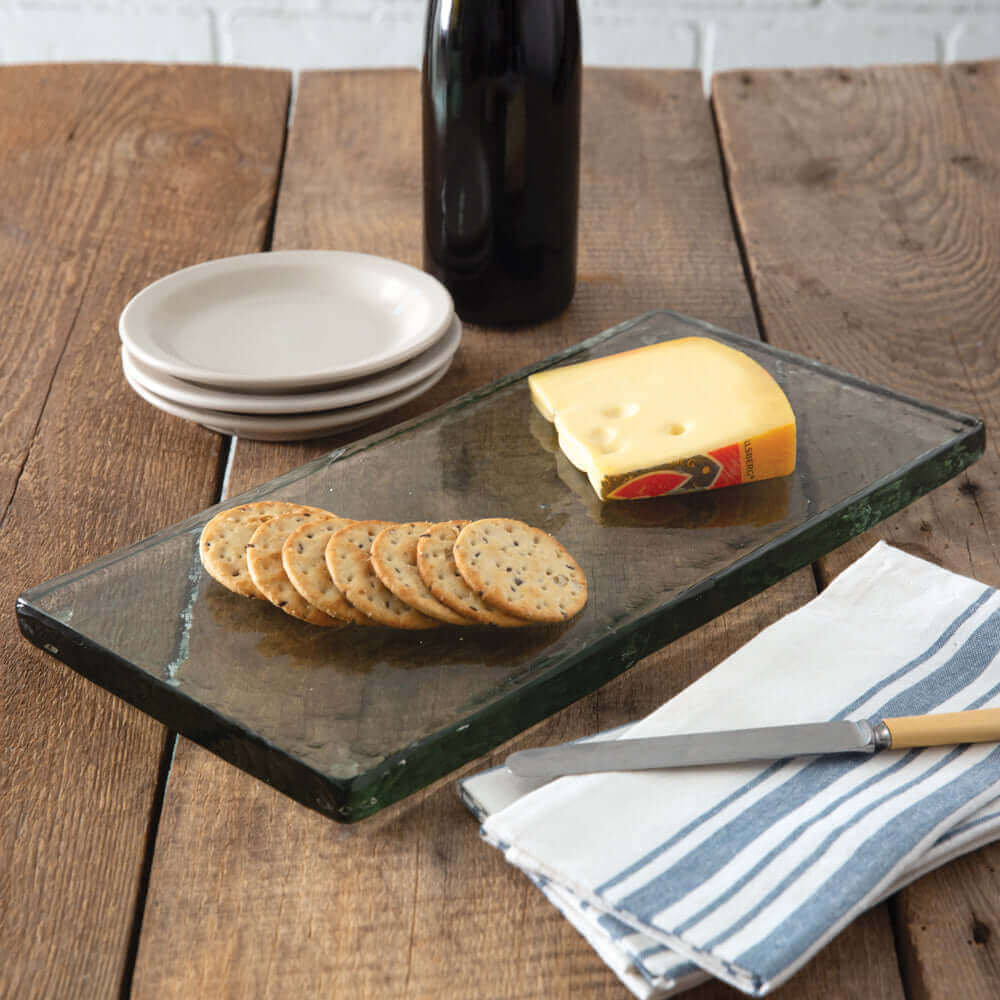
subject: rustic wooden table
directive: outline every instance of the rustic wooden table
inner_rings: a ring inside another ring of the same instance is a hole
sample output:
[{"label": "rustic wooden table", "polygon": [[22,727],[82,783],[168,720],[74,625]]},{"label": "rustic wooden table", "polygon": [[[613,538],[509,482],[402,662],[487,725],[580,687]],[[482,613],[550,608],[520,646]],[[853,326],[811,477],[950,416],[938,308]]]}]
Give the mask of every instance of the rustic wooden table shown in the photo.
[{"label": "rustic wooden table", "polygon": [[[5,624],[0,651],[0,994],[12,997],[626,997],[626,991],[537,890],[478,839],[476,825],[455,796],[454,776],[359,825],[343,828],[303,808],[87,682],[19,637],[12,608],[20,590],[140,538],[335,446],[343,437],[285,446],[229,440],[154,410],[131,393],[120,373],[116,319],[126,300],[155,277],[207,258],[274,248],[363,249],[420,264],[419,80],[413,71],[304,73],[289,128],[289,73],[213,67],[65,65],[0,68],[0,587]],[[593,70],[586,72],[579,283],[573,306],[555,322],[513,335],[470,327],[448,377],[392,420],[407,417],[653,307],[675,308],[926,399],[1000,422],[1000,62],[957,66],[729,73],[716,78],[709,103],[694,72]],[[979,464],[881,526],[666,649],[504,748],[564,740],[643,716],[778,617],[803,603],[879,537],[950,568],[1000,586],[1000,456],[994,441]],[[994,998],[1000,995],[1000,847],[991,846],[933,872],[857,921],[779,992],[786,997]],[[695,1000],[738,995],[716,983],[693,992]]]}]

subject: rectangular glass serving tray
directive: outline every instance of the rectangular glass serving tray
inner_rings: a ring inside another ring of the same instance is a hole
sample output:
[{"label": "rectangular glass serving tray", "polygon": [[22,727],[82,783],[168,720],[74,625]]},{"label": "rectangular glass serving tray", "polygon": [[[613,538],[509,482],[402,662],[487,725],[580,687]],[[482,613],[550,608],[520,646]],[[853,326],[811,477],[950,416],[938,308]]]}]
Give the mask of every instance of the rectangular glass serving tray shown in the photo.
[{"label": "rectangular glass serving tray", "polygon": [[[18,622],[26,637],[77,671],[237,766],[340,822],[360,819],[432,782],[605,683],[643,657],[804,566],[955,475],[983,454],[983,422],[918,402],[811,361],[670,312],[655,312],[628,322],[408,423],[358,441],[72,573],[35,587],[17,599]],[[583,612],[567,623],[514,630],[445,627],[429,633],[358,627],[330,630],[305,625],[266,603],[233,595],[202,572],[196,544],[203,524],[221,508],[267,497],[312,504],[348,517],[397,521],[513,516],[552,533],[576,557],[588,577],[590,598]],[[600,503],[584,476],[560,455],[551,426],[535,412],[526,378],[533,371],[688,335],[710,336],[746,352],[773,374],[788,396],[799,424],[797,466],[793,476],[702,493],[640,501]]]}]

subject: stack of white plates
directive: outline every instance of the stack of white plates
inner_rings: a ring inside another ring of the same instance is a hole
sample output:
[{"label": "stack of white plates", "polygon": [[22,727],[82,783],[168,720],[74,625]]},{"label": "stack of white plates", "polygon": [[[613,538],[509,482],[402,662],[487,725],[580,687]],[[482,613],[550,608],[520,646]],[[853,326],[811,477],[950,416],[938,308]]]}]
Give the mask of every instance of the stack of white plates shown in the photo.
[{"label": "stack of white plates", "polygon": [[434,277],[397,261],[363,254],[334,251],[289,251],[254,254],[210,261],[176,272],[150,285],[128,303],[119,322],[124,375],[134,390],[154,406],[223,434],[272,441],[314,437],[356,426],[405,404],[430,388],[445,374],[460,343],[462,330],[449,293]]}]

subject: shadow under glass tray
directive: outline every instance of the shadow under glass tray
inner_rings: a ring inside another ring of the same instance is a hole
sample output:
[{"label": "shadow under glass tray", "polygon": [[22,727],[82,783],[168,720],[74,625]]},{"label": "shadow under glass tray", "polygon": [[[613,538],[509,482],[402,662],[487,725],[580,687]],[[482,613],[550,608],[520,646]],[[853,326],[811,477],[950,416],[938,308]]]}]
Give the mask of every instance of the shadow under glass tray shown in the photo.
[{"label": "shadow under glass tray", "polygon": [[[410,422],[352,444],[75,572],[30,589],[17,600],[19,627],[33,643],[170,727],[294,798],[340,821],[355,821],[425,786],[605,683],[645,655],[711,619],[843,543],[955,475],[983,454],[983,422],[907,398],[794,355],[669,312],[657,311],[598,335],[545,361]],[[444,627],[431,633],[355,627],[334,631],[307,626],[265,603],[234,596],[202,572],[196,547],[202,526],[217,510],[266,496],[306,503],[349,517],[404,521],[504,516],[518,518],[554,534],[585,568],[591,597],[582,614],[562,625],[513,630]],[[686,496],[600,504],[583,475],[561,458],[551,426],[538,416],[530,400],[526,376],[536,370],[692,334],[716,338],[749,354],[774,375],[790,399],[798,424],[798,464],[793,476]]]}]

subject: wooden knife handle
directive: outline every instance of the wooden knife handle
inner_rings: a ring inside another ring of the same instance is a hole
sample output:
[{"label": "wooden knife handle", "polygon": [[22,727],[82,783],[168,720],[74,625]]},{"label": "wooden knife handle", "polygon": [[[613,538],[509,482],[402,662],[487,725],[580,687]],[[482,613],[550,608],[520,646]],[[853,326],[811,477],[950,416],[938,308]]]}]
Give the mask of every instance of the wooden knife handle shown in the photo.
[{"label": "wooden knife handle", "polygon": [[892,749],[971,743],[1000,741],[1000,707],[911,717],[889,718],[882,720],[890,732]]}]

